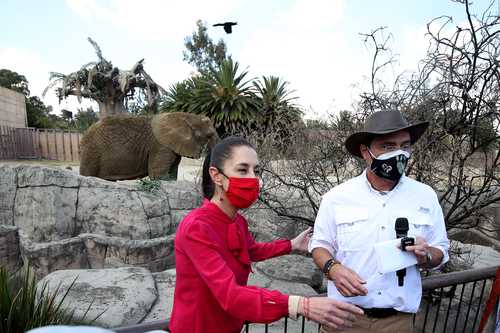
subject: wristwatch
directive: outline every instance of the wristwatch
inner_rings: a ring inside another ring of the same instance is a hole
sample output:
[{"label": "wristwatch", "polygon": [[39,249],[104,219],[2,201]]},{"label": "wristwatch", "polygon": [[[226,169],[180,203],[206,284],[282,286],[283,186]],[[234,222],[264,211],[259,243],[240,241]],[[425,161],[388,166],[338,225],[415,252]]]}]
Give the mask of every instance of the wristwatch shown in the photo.
[{"label": "wristwatch", "polygon": [[430,251],[427,251],[426,256],[426,265],[429,266],[431,265],[432,261],[433,257],[432,259],[432,255]]}]

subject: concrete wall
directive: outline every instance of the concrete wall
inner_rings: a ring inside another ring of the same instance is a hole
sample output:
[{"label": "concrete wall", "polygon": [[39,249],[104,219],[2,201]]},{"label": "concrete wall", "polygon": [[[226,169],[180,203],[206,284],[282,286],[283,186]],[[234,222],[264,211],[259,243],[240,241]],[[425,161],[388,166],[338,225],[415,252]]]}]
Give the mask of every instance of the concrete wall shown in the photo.
[{"label": "concrete wall", "polygon": [[24,95],[18,92],[2,87],[0,87],[0,125],[9,126],[19,128],[23,128],[27,127],[27,123],[26,106],[25,99]]}]

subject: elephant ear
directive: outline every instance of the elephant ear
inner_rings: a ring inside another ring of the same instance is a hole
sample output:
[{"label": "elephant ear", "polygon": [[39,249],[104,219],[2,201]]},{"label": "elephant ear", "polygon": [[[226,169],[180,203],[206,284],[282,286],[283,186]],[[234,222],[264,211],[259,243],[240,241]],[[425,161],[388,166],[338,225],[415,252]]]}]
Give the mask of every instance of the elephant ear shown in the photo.
[{"label": "elephant ear", "polygon": [[187,157],[194,158],[200,158],[202,142],[199,142],[195,134],[196,128],[196,124],[200,122],[201,117],[194,114],[179,112],[173,112],[171,113],[165,113],[157,115],[151,121],[152,130],[155,137],[159,143],[172,149],[176,154]]}]

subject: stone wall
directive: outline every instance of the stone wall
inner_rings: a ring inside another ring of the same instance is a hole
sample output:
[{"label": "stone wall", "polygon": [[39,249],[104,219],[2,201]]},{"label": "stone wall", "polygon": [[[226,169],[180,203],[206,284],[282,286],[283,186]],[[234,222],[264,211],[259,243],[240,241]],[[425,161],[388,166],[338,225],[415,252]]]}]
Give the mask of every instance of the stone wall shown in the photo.
[{"label": "stone wall", "polygon": [[[154,272],[162,271],[174,266],[173,242],[178,224],[191,210],[199,206],[202,200],[197,186],[190,182],[161,182],[161,188],[154,192],[141,191],[138,181],[112,182],[92,177],[83,177],[69,170],[22,165],[20,166],[0,166],[0,253],[0,264],[12,268],[28,261],[40,278],[51,272],[62,269],[113,268],[127,266],[140,266]],[[250,229],[258,240],[264,241],[277,238],[290,238],[296,235],[302,227],[292,221],[280,218],[265,208],[256,205],[244,213],[248,219]]]},{"label": "stone wall", "polygon": [[27,118],[26,111],[25,96],[22,94],[13,90],[2,87],[0,87],[0,125],[23,128],[27,126]]},{"label": "stone wall", "polygon": [[126,184],[111,182],[91,177],[82,177],[69,170],[53,169],[36,166],[1,166],[0,174],[0,264],[13,268],[18,266],[20,262],[29,262],[34,268],[37,276],[42,277],[55,270],[74,268],[103,268],[129,266],[137,266],[144,267],[154,272],[161,271],[174,266],[173,242],[177,225],[186,214],[201,203],[201,196],[193,183],[183,182],[162,182],[160,190],[151,193],[142,191],[137,182]]}]

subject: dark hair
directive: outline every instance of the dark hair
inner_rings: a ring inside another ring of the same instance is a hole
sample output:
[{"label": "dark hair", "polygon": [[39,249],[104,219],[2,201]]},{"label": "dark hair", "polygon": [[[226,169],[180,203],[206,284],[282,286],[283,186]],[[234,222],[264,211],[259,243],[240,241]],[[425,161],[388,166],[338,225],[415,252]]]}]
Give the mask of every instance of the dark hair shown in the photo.
[{"label": "dark hair", "polygon": [[202,190],[204,198],[211,199],[213,196],[215,191],[215,187],[209,173],[209,168],[212,166],[217,168],[218,170],[223,171],[222,166],[225,161],[231,157],[233,147],[246,146],[255,149],[253,145],[251,144],[244,138],[235,136],[231,136],[226,138],[222,140],[214,146],[212,150],[208,152],[203,164],[202,175]]}]

